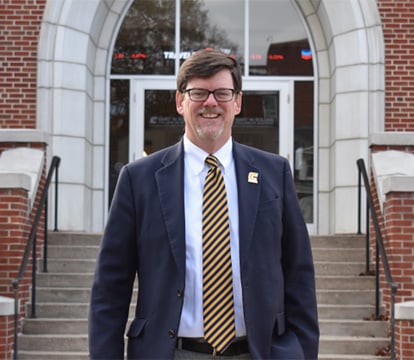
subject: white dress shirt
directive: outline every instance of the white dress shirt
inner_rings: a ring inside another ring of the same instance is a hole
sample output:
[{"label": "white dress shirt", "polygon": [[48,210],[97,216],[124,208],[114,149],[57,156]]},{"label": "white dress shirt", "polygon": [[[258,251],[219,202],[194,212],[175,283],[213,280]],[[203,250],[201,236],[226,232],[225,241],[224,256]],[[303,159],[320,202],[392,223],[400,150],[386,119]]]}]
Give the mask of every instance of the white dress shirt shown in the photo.
[{"label": "white dress shirt", "polygon": [[[184,178],[185,224],[186,259],[186,270],[184,300],[179,329],[178,336],[183,337],[204,337],[203,322],[202,277],[202,197],[205,177],[209,168],[205,163],[205,159],[209,154],[192,143],[184,136]],[[236,336],[246,336],[246,331],[244,318],[240,273],[239,246],[238,194],[234,161],[232,153],[232,138],[214,154],[219,160],[225,183],[229,211],[231,251],[233,274],[233,285],[235,313]]]}]

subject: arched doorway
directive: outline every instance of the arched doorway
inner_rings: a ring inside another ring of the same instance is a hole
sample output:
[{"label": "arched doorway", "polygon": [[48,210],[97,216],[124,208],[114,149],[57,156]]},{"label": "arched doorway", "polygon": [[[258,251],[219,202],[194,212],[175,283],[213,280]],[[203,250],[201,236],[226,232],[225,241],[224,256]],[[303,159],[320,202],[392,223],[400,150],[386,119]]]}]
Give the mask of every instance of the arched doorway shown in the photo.
[{"label": "arched doorway", "polygon": [[[60,178],[60,201],[65,204],[60,213],[59,224],[61,229],[102,232],[108,209],[109,140],[111,88],[111,67],[115,42],[126,15],[133,1],[115,0],[109,5],[104,1],[70,2],[59,2],[47,0],[39,41],[38,64],[37,129],[49,135],[49,154],[59,155],[62,159]],[[375,0],[342,1],[337,7],[329,0],[322,0],[316,3],[298,0],[291,0],[298,10],[300,19],[307,27],[307,36],[313,45],[314,80],[314,115],[315,159],[314,176],[314,233],[326,234],[354,232],[356,228],[355,210],[357,179],[353,171],[355,161],[359,156],[368,160],[368,139],[371,132],[383,131],[384,113],[384,51],[380,19]],[[126,79],[119,75],[119,82]],[[267,0],[276,3],[280,1]]]},{"label": "arched doorway", "polygon": [[133,1],[115,41],[111,70],[111,100],[109,174],[109,203],[121,166],[128,162],[176,142],[183,134],[183,120],[177,114],[175,108],[175,76],[182,61],[193,52],[201,48],[216,48],[233,56],[241,62],[243,73],[243,111],[235,120],[233,136],[237,141],[279,154],[289,159],[293,170],[299,198],[307,222],[311,227],[314,222],[314,150],[315,146],[314,129],[314,86],[312,53],[305,29],[296,9],[289,0],[270,1],[266,0],[221,2],[214,0],[189,1],[185,0],[165,0],[156,2]]}]

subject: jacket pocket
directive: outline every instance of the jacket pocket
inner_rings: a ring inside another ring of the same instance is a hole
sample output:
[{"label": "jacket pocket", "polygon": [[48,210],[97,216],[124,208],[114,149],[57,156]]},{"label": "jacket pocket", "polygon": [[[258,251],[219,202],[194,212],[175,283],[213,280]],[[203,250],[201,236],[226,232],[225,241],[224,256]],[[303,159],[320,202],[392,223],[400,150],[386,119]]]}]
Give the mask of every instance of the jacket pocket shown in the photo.
[{"label": "jacket pocket", "polygon": [[138,337],[143,333],[147,320],[145,319],[135,318],[130,325],[130,326],[127,333],[127,337],[130,338],[134,338]]}]

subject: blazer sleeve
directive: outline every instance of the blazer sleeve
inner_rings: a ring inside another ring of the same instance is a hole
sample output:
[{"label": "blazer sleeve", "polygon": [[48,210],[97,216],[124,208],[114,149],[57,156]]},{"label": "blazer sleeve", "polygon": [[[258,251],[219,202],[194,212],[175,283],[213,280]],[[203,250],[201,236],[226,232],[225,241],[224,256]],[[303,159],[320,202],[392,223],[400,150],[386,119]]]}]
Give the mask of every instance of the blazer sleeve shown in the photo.
[{"label": "blazer sleeve", "polygon": [[[315,287],[315,281],[313,260],[310,241],[305,222],[299,205],[295,188],[289,164],[285,160],[284,179],[283,227],[282,242],[282,265],[285,284],[285,310],[286,332],[279,340],[293,345],[297,341],[300,343],[303,354],[303,359],[317,359],[318,355],[319,333]],[[282,345],[275,341],[274,346]]]},{"label": "blazer sleeve", "polygon": [[91,359],[122,359],[124,355],[124,334],[129,311],[129,307],[137,266],[136,235],[136,214],[133,190],[129,173],[128,167],[124,167],[120,175],[111,206],[97,261],[91,295],[89,317],[89,350]]}]

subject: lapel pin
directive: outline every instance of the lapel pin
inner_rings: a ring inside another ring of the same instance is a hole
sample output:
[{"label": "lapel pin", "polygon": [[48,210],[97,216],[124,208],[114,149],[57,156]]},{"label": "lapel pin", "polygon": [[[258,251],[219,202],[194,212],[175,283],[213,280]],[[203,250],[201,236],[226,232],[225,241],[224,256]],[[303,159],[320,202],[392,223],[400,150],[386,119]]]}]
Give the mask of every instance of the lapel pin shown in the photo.
[{"label": "lapel pin", "polygon": [[260,175],[256,172],[249,172],[248,175],[248,182],[251,183],[258,184],[258,175]]}]

